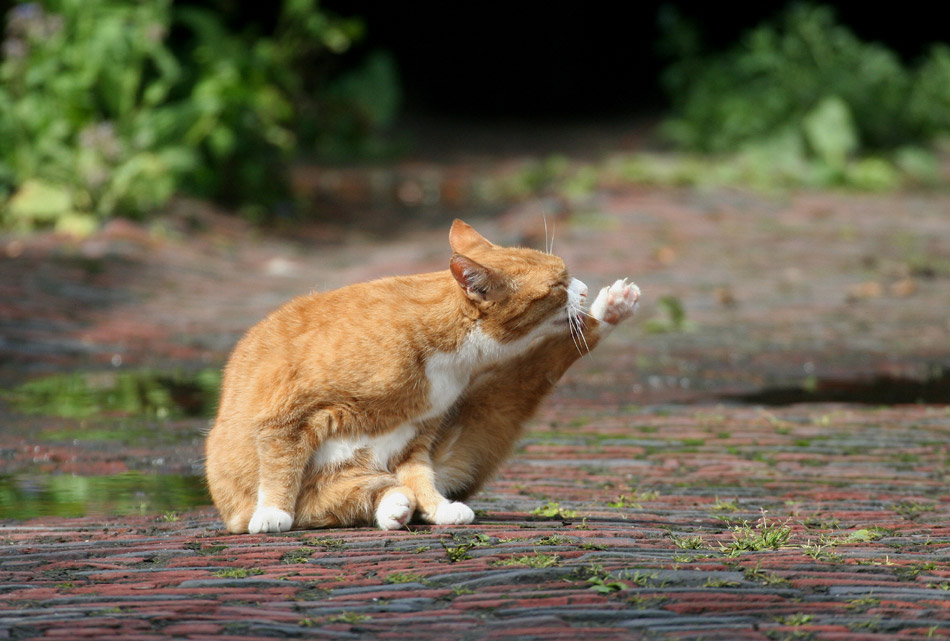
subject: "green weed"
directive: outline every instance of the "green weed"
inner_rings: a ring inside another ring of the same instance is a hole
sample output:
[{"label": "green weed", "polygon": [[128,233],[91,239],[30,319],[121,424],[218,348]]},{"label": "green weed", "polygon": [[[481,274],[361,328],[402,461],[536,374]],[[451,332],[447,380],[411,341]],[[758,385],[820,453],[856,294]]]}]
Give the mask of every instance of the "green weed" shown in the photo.
[{"label": "green weed", "polygon": [[700,535],[692,536],[681,536],[677,537],[670,533],[670,539],[678,548],[686,550],[694,550],[706,547],[704,539]]},{"label": "green weed", "polygon": [[785,579],[780,577],[774,572],[768,572],[761,569],[761,561],[751,568],[745,568],[743,571],[747,580],[756,582],[768,586],[775,586],[784,585],[789,582]]},{"label": "green weed", "polygon": [[559,564],[561,558],[556,554],[543,554],[536,552],[532,555],[527,555],[498,560],[493,563],[493,565],[502,567],[509,566],[522,566],[536,568],[542,568],[551,567]]},{"label": "green weed", "polygon": [[742,553],[769,549],[776,550],[787,544],[792,534],[792,529],[787,525],[787,521],[781,524],[769,522],[764,511],[762,517],[757,521],[755,527],[750,526],[747,522],[732,528],[732,542],[727,545],[720,544],[720,549],[728,556],[737,556]]},{"label": "green weed", "polygon": [[383,579],[384,583],[391,584],[416,583],[424,583],[425,581],[424,577],[420,574],[408,572],[396,572],[388,575]]},{"label": "green weed", "polygon": [[710,577],[703,585],[703,587],[720,588],[724,588],[737,587],[742,584],[738,582],[724,579],[719,579],[714,577]]},{"label": "green weed", "polygon": [[627,571],[623,571],[618,575],[620,579],[628,580],[638,587],[646,587],[651,585],[657,580],[657,573],[640,572],[640,570],[636,570],[632,575]]},{"label": "green weed", "polygon": [[564,519],[571,518],[576,518],[578,515],[576,511],[560,507],[559,502],[549,501],[541,506],[532,510],[531,514],[549,518],[560,518]]},{"label": "green weed", "polygon": [[799,626],[806,625],[814,619],[813,615],[802,613],[795,613],[795,614],[783,616],[775,617],[775,620],[782,625],[793,626]]},{"label": "green weed", "polygon": [[903,581],[914,581],[921,573],[933,571],[937,568],[936,562],[924,562],[922,563],[913,563],[906,565],[895,566],[893,571],[896,577]]},{"label": "green weed", "polygon": [[197,541],[193,541],[184,544],[184,548],[194,551],[201,555],[216,555],[229,547],[225,545],[204,545]]},{"label": "green weed", "polygon": [[452,586],[451,591],[452,595],[457,597],[458,596],[466,595],[475,593],[473,590],[459,586]]},{"label": "green weed", "polygon": [[466,543],[455,546],[449,546],[444,543],[446,542],[439,540],[445,550],[447,558],[450,563],[455,563],[464,560],[471,559],[472,557],[468,552],[474,547],[474,543]]},{"label": "green weed", "polygon": [[314,551],[314,550],[310,548],[302,547],[282,555],[280,561],[283,564],[300,564],[307,563]]},{"label": "green weed", "polygon": [[717,496],[711,507],[712,510],[720,512],[734,512],[738,511],[738,500],[734,499],[731,501],[722,500]]},{"label": "green weed", "polygon": [[307,541],[308,545],[317,545],[321,546],[326,550],[341,550],[345,548],[345,542],[343,539],[323,538],[314,538]]},{"label": "green weed", "polygon": [[658,608],[668,600],[664,597],[656,596],[633,595],[627,598],[627,602],[630,606],[640,610]]},{"label": "green weed", "polygon": [[876,607],[880,604],[880,600],[869,595],[870,596],[853,599],[847,602],[849,609],[855,610],[863,612],[869,609]]},{"label": "green weed", "polygon": [[604,550],[609,549],[607,545],[590,542],[583,542],[578,545],[579,548],[585,550]]},{"label": "green weed", "polygon": [[357,613],[348,612],[344,612],[337,615],[329,616],[324,620],[328,623],[344,623],[354,625],[370,620],[371,616]]},{"label": "green weed", "polygon": [[456,543],[469,545],[472,547],[486,547],[492,545],[491,537],[483,533],[479,533],[452,534],[452,538]]},{"label": "green weed", "polygon": [[256,568],[243,568],[237,567],[235,568],[229,568],[216,571],[212,574],[216,577],[223,578],[246,578],[250,576],[260,575],[265,574],[263,570]]},{"label": "green weed", "polygon": [[899,503],[893,508],[896,513],[909,520],[915,520],[920,517],[923,513],[934,511],[937,507],[933,504],[929,504],[917,501],[904,501]]},{"label": "green weed", "polygon": [[816,544],[806,544],[802,546],[803,553],[808,556],[817,561],[836,563],[842,562],[843,559],[841,555],[833,552],[828,551],[827,546]]},{"label": "green weed", "polygon": [[619,495],[616,501],[608,502],[607,505],[613,508],[629,508],[642,509],[642,502],[646,502],[656,500],[660,493],[654,490],[644,491],[637,490],[630,494],[623,494]]},{"label": "green weed", "polygon": [[587,579],[587,583],[591,584],[590,589],[600,594],[611,594],[618,591],[629,589],[630,586],[621,581],[608,581],[609,577],[602,577],[596,576]]}]

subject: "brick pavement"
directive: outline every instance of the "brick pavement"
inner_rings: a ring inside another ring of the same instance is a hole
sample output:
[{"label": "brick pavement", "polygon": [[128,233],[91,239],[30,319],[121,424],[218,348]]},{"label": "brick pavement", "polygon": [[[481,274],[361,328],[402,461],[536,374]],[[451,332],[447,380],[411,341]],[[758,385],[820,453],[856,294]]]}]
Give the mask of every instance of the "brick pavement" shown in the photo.
[{"label": "brick pavement", "polygon": [[227,535],[209,508],[163,517],[43,519],[0,527],[0,633],[10,638],[236,639],[275,637],[521,639],[525,638],[882,639],[947,638],[950,634],[950,502],[946,489],[950,409],[931,407],[875,409],[802,405],[774,411],[747,408],[591,409],[584,407],[550,407],[542,413],[514,461],[473,505],[480,515],[469,527],[412,526],[409,531],[384,533],[370,529],[305,531],[266,536]]},{"label": "brick pavement", "polygon": [[[578,363],[537,417],[517,454],[473,504],[479,517],[471,527],[412,527],[409,531],[327,530],[264,536],[226,536],[210,508],[134,516],[3,520],[0,530],[0,638],[239,639],[278,637],[460,639],[950,639],[950,496],[947,492],[950,416],[946,404],[895,405],[807,403],[783,407],[745,406],[731,396],[772,387],[820,388],[830,379],[859,384],[872,375],[922,379],[950,361],[946,310],[950,305],[950,198],[937,194],[901,196],[795,195],[776,199],[725,192],[631,190],[599,195],[594,211],[566,213],[558,223],[557,249],[590,285],[629,274],[645,289],[641,323],[619,330],[600,351]],[[0,239],[0,385],[65,370],[219,365],[239,332],[279,302],[296,293],[380,275],[440,268],[445,259],[444,231],[417,230],[385,242],[318,229],[292,241],[196,211],[205,228],[192,228],[172,217],[161,234],[118,223],[86,242]],[[0,452],[6,472],[194,472],[203,418],[155,423],[148,429],[181,431],[182,438],[112,442],[56,440],[70,421],[45,417],[20,418],[1,406]],[[537,242],[538,211],[525,204],[486,224],[490,237]],[[673,296],[685,309],[687,322],[676,327],[658,300]]]}]

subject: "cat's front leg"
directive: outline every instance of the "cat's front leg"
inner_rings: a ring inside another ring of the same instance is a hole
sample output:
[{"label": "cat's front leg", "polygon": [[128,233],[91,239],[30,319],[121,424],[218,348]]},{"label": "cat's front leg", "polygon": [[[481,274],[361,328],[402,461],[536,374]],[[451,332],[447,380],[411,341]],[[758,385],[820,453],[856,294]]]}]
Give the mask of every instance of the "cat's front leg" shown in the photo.
[{"label": "cat's front leg", "polygon": [[639,305],[640,289],[635,283],[627,283],[626,279],[621,279],[609,286],[602,288],[590,309],[590,314],[597,320],[607,325],[608,331],[624,320],[633,315]]},{"label": "cat's front leg", "polygon": [[417,510],[420,517],[427,522],[438,525],[458,525],[471,523],[475,516],[474,511],[462,502],[448,500],[435,486],[435,475],[428,449],[420,447],[410,454],[408,458],[397,467],[396,474],[400,482],[413,490],[417,503]]},{"label": "cat's front leg", "polygon": [[286,433],[288,431],[264,428],[258,440],[258,451],[259,465],[258,474],[259,482],[256,508],[248,524],[249,534],[279,532],[290,530],[293,525],[295,506],[300,489],[303,473],[310,453],[300,435]]}]

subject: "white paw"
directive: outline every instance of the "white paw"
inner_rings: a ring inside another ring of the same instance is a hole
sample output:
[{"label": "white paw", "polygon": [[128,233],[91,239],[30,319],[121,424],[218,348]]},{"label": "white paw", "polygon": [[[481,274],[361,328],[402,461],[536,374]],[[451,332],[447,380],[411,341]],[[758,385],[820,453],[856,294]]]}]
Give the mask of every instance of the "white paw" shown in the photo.
[{"label": "white paw", "polygon": [[640,290],[638,286],[623,279],[617,281],[612,285],[601,290],[591,307],[590,313],[595,318],[608,324],[615,325],[633,315],[637,308],[640,295]]},{"label": "white paw", "polygon": [[446,500],[439,505],[434,516],[433,522],[437,525],[455,525],[471,523],[474,519],[475,515],[472,509],[463,503],[459,502],[451,502]]},{"label": "white paw", "polygon": [[411,517],[412,513],[411,503],[408,497],[400,492],[392,492],[386,496],[381,500],[376,512],[376,521],[381,530],[393,530],[403,528]]},{"label": "white paw", "polygon": [[248,532],[251,534],[277,532],[287,531],[291,529],[293,521],[293,517],[285,511],[276,507],[258,507],[251,518],[248,527]]}]

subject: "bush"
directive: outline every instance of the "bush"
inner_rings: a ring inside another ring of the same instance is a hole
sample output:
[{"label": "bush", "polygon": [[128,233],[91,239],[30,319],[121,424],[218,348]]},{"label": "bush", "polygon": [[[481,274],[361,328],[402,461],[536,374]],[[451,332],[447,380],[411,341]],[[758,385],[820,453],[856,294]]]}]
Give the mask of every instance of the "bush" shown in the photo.
[{"label": "bush", "polygon": [[672,99],[675,116],[666,122],[664,130],[673,141],[686,148],[703,152],[745,152],[757,148],[798,146],[804,159],[815,164],[820,183],[848,182],[853,177],[867,176],[874,184],[889,180],[881,174],[881,160],[859,168],[850,167],[848,161],[859,153],[883,153],[909,145],[921,145],[950,130],[950,55],[947,47],[937,47],[916,71],[908,70],[892,52],[881,45],[862,42],[851,31],[836,22],[831,8],[798,4],[786,12],[778,24],[761,25],[744,36],[738,47],[718,56],[702,56],[689,28],[665,15],[669,29],[668,43],[678,43],[679,55],[663,77]]},{"label": "bush", "polygon": [[181,177],[197,164],[194,150],[180,143],[168,98],[181,76],[181,66],[163,43],[171,22],[168,1],[121,5],[100,0],[65,0],[51,5],[51,13],[36,3],[16,5],[9,14],[0,75],[0,172],[0,191],[12,196],[5,209],[3,223],[8,226],[29,228],[49,223],[73,231],[87,230],[97,218],[121,210],[141,213],[169,199]]},{"label": "bush", "polygon": [[950,46],[942,44],[934,46],[925,60],[916,73],[908,105],[908,117],[918,124],[923,134],[929,138],[950,134]]},{"label": "bush", "polygon": [[[305,95],[315,87],[305,86],[298,71],[315,60],[344,52],[363,31],[360,21],[337,19],[319,10],[314,0],[284,0],[272,36],[231,32],[215,13],[194,7],[173,8],[170,0],[49,0],[43,3],[18,4],[9,12],[0,77],[0,226],[19,229],[48,227],[77,232],[90,231],[100,220],[114,215],[145,216],[182,189],[236,203],[269,203],[285,191],[285,164],[297,145],[296,123],[306,107]],[[393,74],[369,81],[393,82]]]}]

